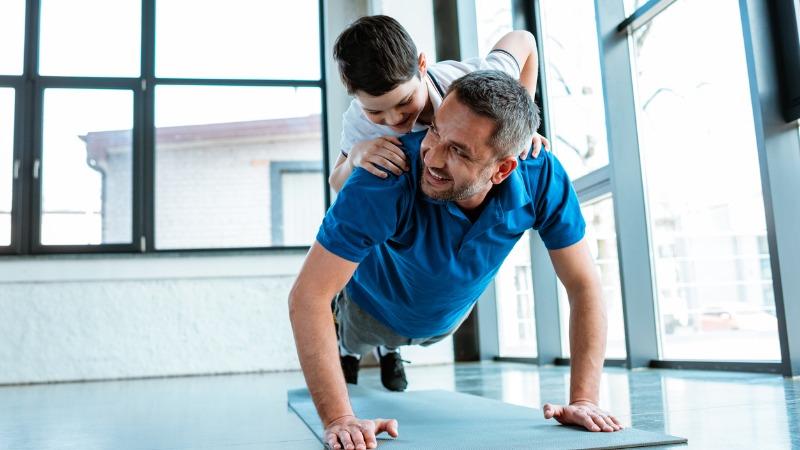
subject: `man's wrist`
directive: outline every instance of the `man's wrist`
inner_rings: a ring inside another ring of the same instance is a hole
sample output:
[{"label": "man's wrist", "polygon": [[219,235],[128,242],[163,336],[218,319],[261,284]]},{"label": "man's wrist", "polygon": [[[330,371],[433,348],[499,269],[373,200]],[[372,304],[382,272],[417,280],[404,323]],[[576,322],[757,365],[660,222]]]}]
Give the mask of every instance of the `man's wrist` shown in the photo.
[{"label": "man's wrist", "polygon": [[597,400],[585,398],[576,398],[578,399],[571,400],[569,404],[571,405],[582,404],[589,404],[593,406],[597,407],[599,403]]},{"label": "man's wrist", "polygon": [[354,414],[352,413],[348,413],[350,414],[345,414],[339,415],[339,416],[325,422],[325,428],[329,427],[336,422],[344,418],[350,417],[355,418]]}]

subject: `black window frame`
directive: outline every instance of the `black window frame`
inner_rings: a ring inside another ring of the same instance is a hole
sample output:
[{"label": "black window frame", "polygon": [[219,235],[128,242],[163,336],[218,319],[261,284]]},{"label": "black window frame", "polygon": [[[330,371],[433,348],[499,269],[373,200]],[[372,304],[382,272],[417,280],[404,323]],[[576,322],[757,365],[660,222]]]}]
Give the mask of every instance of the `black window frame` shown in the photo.
[{"label": "black window frame", "polygon": [[[43,76],[38,73],[40,38],[41,0],[26,0],[23,74],[19,75],[0,75],[0,87],[15,88],[14,146],[12,166],[19,163],[19,176],[13,179],[11,241],[10,246],[0,246],[0,255],[75,254],[98,253],[178,253],[306,249],[310,246],[289,246],[159,249],[155,247],[155,86],[163,85],[206,86],[291,87],[309,87],[319,89],[321,101],[321,163],[323,175],[323,192],[325,209],[330,205],[330,191],[327,184],[329,172],[327,114],[327,98],[325,49],[324,0],[317,0],[319,40],[319,79],[306,80],[274,79],[162,78],[155,77],[156,31],[156,0],[141,0],[141,28],[140,77],[101,77]],[[41,179],[34,170],[40,168],[42,157],[43,107],[44,93],[49,88],[98,89],[114,89],[127,90],[133,92],[132,191],[132,239],[130,243],[86,245],[43,245],[41,241]]]}]

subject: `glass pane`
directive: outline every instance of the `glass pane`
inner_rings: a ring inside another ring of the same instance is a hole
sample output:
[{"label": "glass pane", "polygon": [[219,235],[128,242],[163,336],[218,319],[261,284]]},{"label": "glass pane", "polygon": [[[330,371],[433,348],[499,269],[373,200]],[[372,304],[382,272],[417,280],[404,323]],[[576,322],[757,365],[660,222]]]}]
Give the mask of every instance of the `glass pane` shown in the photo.
[{"label": "glass pane", "polygon": [[0,246],[8,246],[11,242],[11,219],[13,184],[13,158],[15,89],[0,88]]},{"label": "glass pane", "polygon": [[0,43],[0,74],[9,75],[18,75],[22,74],[24,57],[24,36],[25,14],[25,0],[5,0],[0,3]]},{"label": "glass pane", "polygon": [[433,3],[429,0],[382,0],[374,3],[379,3],[379,11],[374,12],[392,17],[398,21],[406,30],[411,37],[418,51],[425,54],[429,63],[437,61],[436,54],[436,47],[433,8]]},{"label": "glass pane", "polygon": [[41,44],[39,64],[39,73],[43,75],[75,76],[136,77],[140,75],[141,1],[73,0],[69,1],[55,0],[41,0]]},{"label": "glass pane", "polygon": [[534,317],[534,297],[531,268],[529,232],[526,232],[511,251],[495,277],[496,298],[498,317],[499,347],[501,356],[533,357],[537,355],[535,322]]},{"label": "glass pane", "polygon": [[639,8],[645,4],[649,0],[624,0],[624,10],[626,17],[632,14]]},{"label": "glass pane", "polygon": [[[637,122],[646,181],[650,231],[660,319],[662,355],[664,359],[779,360],[780,356],[765,221],[750,95],[738,3],[721,3],[698,0],[683,0],[673,4],[632,37],[638,82],[639,116]],[[713,31],[707,27],[709,16],[714,18]]]},{"label": "glass pane", "polygon": [[[606,304],[608,327],[607,337],[606,358],[626,359],[625,332],[622,305],[622,299],[613,204],[612,197],[582,205],[582,211],[587,223],[586,239],[600,274],[603,298]],[[563,285],[559,280],[559,304],[561,324],[562,348],[564,356],[569,357],[569,304],[567,294]]]},{"label": "glass pane", "polygon": [[573,180],[592,171],[608,164],[608,154],[602,85],[601,80],[594,5],[594,0],[565,1],[561,0],[542,0],[541,4],[543,35],[543,65],[545,69],[549,119],[552,148]]},{"label": "glass pane", "polygon": [[320,53],[318,15],[318,2],[314,0],[299,0],[277,3],[254,0],[231,0],[224,2],[199,2],[192,0],[159,0],[156,6],[156,72],[158,77],[203,78],[312,79],[320,79],[319,57]]},{"label": "glass pane", "polygon": [[476,11],[478,43],[479,55],[486,55],[505,34],[513,30],[511,7],[511,0],[475,0],[475,7]]},{"label": "glass pane", "polygon": [[320,89],[312,88],[215,87],[207,86],[157,86],[156,91],[156,245],[158,249],[259,247],[312,244],[324,213],[324,177],[322,172],[321,111]]},{"label": "glass pane", "polygon": [[41,174],[42,190],[41,242],[45,245],[72,245],[132,243],[132,188],[133,184],[132,153],[133,92],[124,90],[47,89],[44,96],[43,150]]}]

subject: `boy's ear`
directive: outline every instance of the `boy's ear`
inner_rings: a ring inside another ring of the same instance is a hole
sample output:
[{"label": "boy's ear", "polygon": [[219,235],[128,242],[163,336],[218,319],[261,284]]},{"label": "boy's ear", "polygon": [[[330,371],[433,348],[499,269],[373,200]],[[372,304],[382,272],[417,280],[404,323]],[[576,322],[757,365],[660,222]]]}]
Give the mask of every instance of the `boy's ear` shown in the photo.
[{"label": "boy's ear", "polygon": [[426,74],[427,66],[427,62],[425,54],[422,51],[419,55],[418,60],[418,65],[420,72],[421,76],[423,76]]}]

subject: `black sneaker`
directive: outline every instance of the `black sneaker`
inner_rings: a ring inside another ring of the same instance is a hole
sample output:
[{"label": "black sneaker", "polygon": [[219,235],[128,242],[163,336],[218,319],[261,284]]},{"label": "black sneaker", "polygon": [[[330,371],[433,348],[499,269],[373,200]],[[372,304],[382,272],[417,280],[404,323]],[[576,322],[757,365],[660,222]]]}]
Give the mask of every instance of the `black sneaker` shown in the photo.
[{"label": "black sneaker", "polygon": [[381,354],[380,349],[377,347],[376,352],[379,357],[381,372],[381,380],[384,387],[391,391],[396,391],[400,392],[405,390],[408,384],[404,370],[404,362],[408,362],[401,359],[399,352],[390,352],[386,354]]},{"label": "black sneaker", "polygon": [[360,361],[358,358],[351,356],[340,356],[340,360],[344,376],[346,383],[353,384],[358,384],[358,373],[360,365]]}]

